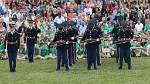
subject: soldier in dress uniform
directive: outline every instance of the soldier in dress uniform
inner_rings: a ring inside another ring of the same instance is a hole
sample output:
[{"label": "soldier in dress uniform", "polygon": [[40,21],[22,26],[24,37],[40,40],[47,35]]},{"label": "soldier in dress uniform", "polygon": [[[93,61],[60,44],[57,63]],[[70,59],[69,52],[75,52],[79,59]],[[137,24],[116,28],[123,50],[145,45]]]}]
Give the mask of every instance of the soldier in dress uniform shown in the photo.
[{"label": "soldier in dress uniform", "polygon": [[76,44],[78,37],[77,38],[79,29],[76,27],[77,23],[78,22],[73,22],[72,28],[73,30],[73,36],[74,38],[73,43],[74,41],[73,50],[73,59],[74,57],[73,62],[74,65],[75,61],[77,61],[76,48]]},{"label": "soldier in dress uniform", "polygon": [[[97,41],[97,65],[100,66],[101,64],[101,60],[100,62],[101,58],[100,60],[99,48],[100,43],[101,44],[100,40],[98,43]],[[96,23],[95,28],[98,32],[99,38],[101,38],[102,34],[101,28],[100,28]]]},{"label": "soldier in dress uniform", "polygon": [[[119,35],[121,25],[119,28],[119,24],[116,24],[112,32],[112,33],[115,37],[118,33]],[[116,63],[118,63],[119,57],[119,44],[116,44],[117,48]]]},{"label": "soldier in dress uniform", "polygon": [[57,43],[57,49],[56,47],[57,51],[57,66],[56,70],[59,71],[60,69],[61,57],[62,59],[62,63],[64,63],[66,68],[66,71],[69,71],[68,60],[67,55],[67,51],[69,42],[68,41],[69,37],[67,36],[67,32],[63,30],[63,25],[62,24],[58,24],[57,27],[59,30],[56,32],[53,42]]},{"label": "soldier in dress uniform", "polygon": [[10,30],[11,31],[7,33],[5,38],[5,42],[4,47],[6,53],[7,50],[8,54],[9,62],[10,72],[16,72],[16,64],[17,52],[20,46],[20,36],[15,30],[15,24],[16,23],[12,22],[9,24]]},{"label": "soldier in dress uniform", "polygon": [[74,32],[71,25],[73,23],[70,21],[67,22],[66,31],[68,38],[69,36],[70,41],[69,45],[68,43],[68,54],[69,66],[72,66],[73,64],[73,58],[74,60],[73,51],[73,43],[70,43],[74,41],[72,40],[76,39],[74,37]]},{"label": "soldier in dress uniform", "polygon": [[122,31],[121,29],[118,35],[117,33],[116,39],[117,37],[119,39],[121,43],[119,45],[120,51],[119,66],[120,71],[122,68],[123,62],[123,58],[125,58],[127,62],[129,71],[132,67],[131,66],[130,50],[130,45],[131,47],[130,40],[131,39],[133,38],[133,31],[129,28],[131,27],[126,26],[128,27],[123,27]]},{"label": "soldier in dress uniform", "polygon": [[[69,64],[70,66],[75,63],[76,58],[75,54],[76,56],[75,52],[76,54],[75,44],[77,41],[77,37],[76,36],[78,33],[77,29],[74,29],[76,28],[72,26],[74,26],[74,22],[73,21],[69,21],[68,24],[67,34],[68,34],[70,41],[68,48],[68,51],[71,52],[67,54],[69,54]],[[71,56],[71,57],[70,58],[70,56]]]},{"label": "soldier in dress uniform", "polygon": [[91,68],[92,62],[94,65],[94,69],[97,70],[96,62],[97,50],[96,51],[97,47],[97,42],[99,42],[99,38],[98,31],[94,29],[94,24],[93,23],[89,23],[88,25],[88,29],[85,33],[82,39],[80,40],[82,41],[86,41],[86,45],[87,59],[88,67],[87,65],[87,70],[90,70]]},{"label": "soldier in dress uniform", "polygon": [[27,46],[28,52],[28,57],[29,63],[35,62],[33,60],[34,49],[34,46],[37,41],[37,31],[35,27],[33,27],[33,20],[28,20],[29,24],[29,28],[26,29],[25,36],[25,42]]}]

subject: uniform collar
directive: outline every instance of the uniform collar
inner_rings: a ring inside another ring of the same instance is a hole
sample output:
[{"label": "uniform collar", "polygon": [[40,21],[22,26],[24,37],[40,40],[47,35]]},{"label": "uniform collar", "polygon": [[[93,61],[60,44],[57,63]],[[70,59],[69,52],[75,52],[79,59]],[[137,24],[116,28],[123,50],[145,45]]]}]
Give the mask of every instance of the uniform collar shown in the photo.
[{"label": "uniform collar", "polygon": [[11,34],[14,34],[15,31],[11,31]]}]

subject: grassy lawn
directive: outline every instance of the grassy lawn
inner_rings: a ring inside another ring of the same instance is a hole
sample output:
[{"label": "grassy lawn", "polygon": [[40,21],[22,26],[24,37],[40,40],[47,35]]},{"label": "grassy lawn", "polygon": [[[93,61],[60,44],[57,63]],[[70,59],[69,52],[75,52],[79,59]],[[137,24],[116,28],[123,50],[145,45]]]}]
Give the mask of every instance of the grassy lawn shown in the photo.
[{"label": "grassy lawn", "polygon": [[9,70],[8,65],[8,61],[4,61],[0,60],[0,84],[150,84],[150,58],[143,57],[141,58],[132,58],[132,62],[133,68],[132,70],[128,70],[127,68],[127,64],[124,64],[123,70],[118,70],[118,64],[115,63],[115,59],[114,58],[108,59],[102,59],[102,66],[98,66],[98,70],[93,70],[93,66],[90,71],[86,70],[86,60],[82,59],[78,60],[78,62],[74,65],[71,68],[69,72],[65,71],[65,68],[61,68],[61,71],[55,71],[56,63],[56,61],[54,60],[48,60],[44,61],[40,60],[36,60],[34,63],[30,64],[26,61],[21,61],[17,62],[17,72],[13,73],[10,73]]}]

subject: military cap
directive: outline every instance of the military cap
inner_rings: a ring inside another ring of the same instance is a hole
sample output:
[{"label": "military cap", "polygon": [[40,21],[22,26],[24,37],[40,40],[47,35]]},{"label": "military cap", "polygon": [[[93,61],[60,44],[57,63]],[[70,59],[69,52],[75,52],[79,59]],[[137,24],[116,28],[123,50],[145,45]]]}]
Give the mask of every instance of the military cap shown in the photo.
[{"label": "military cap", "polygon": [[33,23],[34,21],[30,19],[31,20],[28,20],[29,23]]},{"label": "military cap", "polygon": [[15,27],[15,22],[11,22],[10,24],[9,22],[9,27],[11,28]]},{"label": "military cap", "polygon": [[93,29],[94,27],[94,23],[89,23],[87,27],[89,29]]}]

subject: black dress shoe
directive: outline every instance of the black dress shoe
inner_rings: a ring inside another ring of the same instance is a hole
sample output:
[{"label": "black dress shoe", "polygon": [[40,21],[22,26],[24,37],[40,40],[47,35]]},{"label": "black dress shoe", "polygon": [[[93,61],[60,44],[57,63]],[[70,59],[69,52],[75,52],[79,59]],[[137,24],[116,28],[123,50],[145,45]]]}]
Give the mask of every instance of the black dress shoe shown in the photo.
[{"label": "black dress shoe", "polygon": [[73,66],[73,64],[69,64],[69,66]]},{"label": "black dress shoe", "polygon": [[64,65],[61,65],[61,67],[64,67]]},{"label": "black dress shoe", "polygon": [[10,72],[13,72],[13,70],[10,70]]},{"label": "black dress shoe", "polygon": [[122,67],[117,68],[120,70],[122,70]]},{"label": "black dress shoe", "polygon": [[57,67],[56,71],[60,71],[59,67],[58,69]]},{"label": "black dress shoe", "polygon": [[94,68],[94,70],[97,70],[97,68]]},{"label": "black dress shoe", "polygon": [[96,64],[99,66],[101,66],[101,64]]},{"label": "black dress shoe", "polygon": [[91,68],[89,67],[87,67],[87,70],[91,70]]},{"label": "black dress shoe", "polygon": [[128,70],[131,70],[132,68],[133,67],[128,67]]},{"label": "black dress shoe", "polygon": [[11,71],[16,72],[16,70],[14,69]]},{"label": "black dress shoe", "polygon": [[29,61],[29,63],[33,63],[33,61]]},{"label": "black dress shoe", "polygon": [[69,69],[66,69],[66,71],[69,71]]}]

